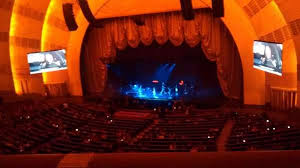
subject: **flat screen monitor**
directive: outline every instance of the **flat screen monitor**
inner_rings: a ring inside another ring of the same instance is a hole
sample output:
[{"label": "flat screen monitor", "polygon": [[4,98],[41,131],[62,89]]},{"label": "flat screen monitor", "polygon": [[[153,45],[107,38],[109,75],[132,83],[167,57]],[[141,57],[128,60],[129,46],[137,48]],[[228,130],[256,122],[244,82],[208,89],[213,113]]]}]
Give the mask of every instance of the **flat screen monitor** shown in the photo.
[{"label": "flat screen monitor", "polygon": [[27,57],[28,63],[30,67],[30,74],[36,74],[45,72],[49,72],[63,70],[67,69],[67,64],[65,54],[66,56],[66,50],[64,49],[61,50],[51,51],[35,53],[31,53],[27,54]]},{"label": "flat screen monitor", "polygon": [[254,41],[253,51],[254,55],[254,68],[270,73],[282,76],[282,55],[283,45],[279,43],[268,42],[262,41]]}]

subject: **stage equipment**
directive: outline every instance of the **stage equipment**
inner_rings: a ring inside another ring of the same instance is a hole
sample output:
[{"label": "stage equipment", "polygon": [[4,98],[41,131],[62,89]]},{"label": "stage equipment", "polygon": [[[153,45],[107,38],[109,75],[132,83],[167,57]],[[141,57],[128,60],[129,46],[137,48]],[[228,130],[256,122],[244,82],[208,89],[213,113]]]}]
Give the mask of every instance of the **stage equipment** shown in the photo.
[{"label": "stage equipment", "polygon": [[212,0],[212,4],[213,14],[215,17],[224,17],[224,1],[222,0]]},{"label": "stage equipment", "polygon": [[70,3],[65,3],[67,4],[63,4],[63,13],[65,21],[69,31],[76,31],[78,28],[78,26],[75,19],[73,11],[73,5]]},{"label": "stage equipment", "polygon": [[103,21],[100,19],[96,19],[93,14],[91,10],[87,1],[88,0],[78,0],[79,5],[85,17],[91,25],[91,26],[99,28],[103,28]]},{"label": "stage equipment", "polygon": [[185,20],[193,20],[195,16],[194,17],[194,12],[192,4],[192,0],[180,0],[182,12],[182,14]]},{"label": "stage equipment", "polygon": [[145,24],[145,20],[143,16],[133,16],[132,18],[134,22],[135,22],[137,26],[144,26]]}]

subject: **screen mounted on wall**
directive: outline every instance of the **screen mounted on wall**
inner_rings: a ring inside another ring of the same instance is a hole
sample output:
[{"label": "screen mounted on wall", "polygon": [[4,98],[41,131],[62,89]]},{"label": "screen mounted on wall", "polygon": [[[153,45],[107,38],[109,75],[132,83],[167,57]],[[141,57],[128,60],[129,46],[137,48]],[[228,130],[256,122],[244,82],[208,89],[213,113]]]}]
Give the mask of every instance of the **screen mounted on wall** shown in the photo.
[{"label": "screen mounted on wall", "polygon": [[31,53],[27,54],[27,57],[28,63],[30,67],[30,74],[35,74],[39,73],[56,71],[63,70],[67,69],[67,64],[65,54],[66,56],[66,50],[64,49],[61,50],[51,51],[35,53]]},{"label": "screen mounted on wall", "polygon": [[254,68],[265,71],[266,72],[282,76],[282,55],[283,45],[279,43],[266,42],[262,41],[254,41],[253,51],[254,55]]}]

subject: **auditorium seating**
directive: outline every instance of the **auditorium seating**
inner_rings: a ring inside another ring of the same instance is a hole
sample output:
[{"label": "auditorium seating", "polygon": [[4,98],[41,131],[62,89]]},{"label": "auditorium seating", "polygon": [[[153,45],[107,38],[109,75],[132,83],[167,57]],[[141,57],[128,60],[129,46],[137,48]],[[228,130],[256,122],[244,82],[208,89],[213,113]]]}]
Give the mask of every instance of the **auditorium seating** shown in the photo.
[{"label": "auditorium seating", "polygon": [[132,120],[126,119],[118,119],[105,115],[104,111],[97,111],[92,108],[87,108],[84,104],[80,106],[72,104],[71,103],[67,109],[61,108],[56,108],[43,109],[39,117],[14,128],[10,128],[2,131],[1,134],[3,138],[0,141],[0,149],[1,153],[64,153],[77,152],[75,153],[84,152],[113,152],[117,146],[116,146],[119,142],[126,141],[125,136],[128,139],[136,134],[152,122],[149,120],[140,120],[136,119]]},{"label": "auditorium seating", "polygon": [[300,149],[300,129],[296,128],[293,124],[289,124],[285,122],[279,122],[271,121],[267,116],[259,114],[237,114],[234,119],[235,123],[230,136],[228,140],[227,146],[227,150],[232,151],[260,150],[287,150]]},{"label": "auditorium seating", "polygon": [[90,120],[84,126],[80,127],[73,127],[73,129],[62,136],[58,138],[49,144],[47,144],[46,150],[42,151],[47,153],[52,152],[57,153],[65,153],[74,152],[78,153],[83,152],[112,152],[116,151],[119,145],[128,141],[147,125],[151,121],[145,120],[126,120],[110,118],[109,119],[101,118],[96,118],[95,120]]},{"label": "auditorium seating", "polygon": [[223,127],[226,120],[225,116],[215,116],[211,114],[209,115],[168,115],[163,119],[158,119],[154,125],[149,129],[145,131],[138,141],[133,144],[129,145],[128,151],[133,152],[188,152],[192,150],[199,151],[217,151],[216,141]]},{"label": "auditorium seating", "polygon": [[[181,111],[175,112],[171,112],[159,117],[153,112],[153,115],[139,115],[139,113],[151,113],[152,111],[146,110],[121,110],[119,115],[111,115],[107,113],[103,105],[98,105],[91,103],[69,103],[59,105],[48,103],[41,103],[38,109],[31,109],[32,114],[28,111],[17,111],[15,117],[18,117],[18,121],[4,126],[0,131],[0,154],[63,153],[80,153],[91,152],[100,153],[123,152],[193,152],[218,151],[218,139],[226,122],[231,120],[233,124],[233,128],[225,146],[227,151],[270,150],[289,150],[300,149],[300,130],[292,123],[273,121],[263,114],[233,113],[233,114],[220,110],[203,110],[199,111],[193,110],[188,114]],[[123,116],[131,111],[133,115]]]}]

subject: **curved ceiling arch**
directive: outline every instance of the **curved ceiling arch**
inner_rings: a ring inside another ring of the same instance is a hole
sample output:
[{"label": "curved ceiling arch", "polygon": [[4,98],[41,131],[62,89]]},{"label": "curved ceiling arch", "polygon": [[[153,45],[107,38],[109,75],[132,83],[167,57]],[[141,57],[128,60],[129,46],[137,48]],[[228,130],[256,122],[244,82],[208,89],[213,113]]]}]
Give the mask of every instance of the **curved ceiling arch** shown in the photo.
[{"label": "curved ceiling arch", "polygon": [[[26,36],[26,32],[31,35],[31,30],[20,25],[27,22],[27,16],[21,17],[18,15],[24,15],[17,7],[21,4],[25,4],[30,8],[37,10],[45,14],[45,18],[40,23],[40,28],[37,28],[40,35],[36,35],[32,38],[40,41],[40,50],[55,49],[61,47],[67,48],[70,52],[68,56],[68,60],[71,66],[68,72],[64,74],[49,73],[44,76],[44,83],[58,82],[53,78],[61,74],[60,81],[69,81],[71,93],[77,95],[81,95],[81,85],[79,88],[76,81],[81,79],[74,74],[79,74],[79,64],[80,46],[88,24],[81,12],[76,0],[47,0],[39,1],[38,4],[30,3],[30,0],[16,0],[13,9],[13,14],[11,18],[10,35],[10,39],[15,36]],[[223,20],[233,35],[234,39],[238,45],[240,53],[251,52],[246,46],[250,46],[250,41],[259,38],[263,38],[271,32],[274,32],[282,26],[289,25],[291,21],[300,18],[300,14],[296,9],[295,0],[265,0],[263,5],[259,4],[257,0],[225,0],[225,8],[226,16]],[[149,13],[163,12],[161,5],[168,11],[176,10],[180,9],[180,2],[174,3],[174,0],[152,0],[149,4],[142,6],[141,1],[137,0],[130,0],[122,2],[115,0],[88,0],[89,4],[93,13],[99,18],[117,17],[122,16]],[[264,85],[264,82],[256,86],[251,86],[251,80],[255,80],[258,76],[264,79],[265,77],[264,73],[256,72],[251,75],[250,59],[249,54],[241,54],[244,70],[246,75],[245,82],[250,84],[243,89],[249,90],[249,99],[246,98],[245,101],[251,104],[261,104],[264,100],[264,96],[259,100],[252,100],[254,95],[251,95],[251,90],[258,92],[264,91],[261,85]],[[63,23],[63,17],[61,8],[61,4],[67,2],[74,3],[74,12],[78,23],[81,27],[75,32],[67,32],[66,27]],[[20,47],[16,47],[14,40],[10,40],[10,53],[12,69],[16,92],[20,92],[21,88],[19,74],[23,70],[18,67],[24,67],[23,63],[16,61],[19,55],[18,51]],[[279,18],[281,24],[276,25],[276,27],[260,26],[261,22],[259,21],[264,13],[266,14],[272,12],[267,17],[277,17],[272,19],[268,19],[269,24],[277,23]],[[199,8],[211,6],[210,0],[193,0],[193,5]],[[296,56],[296,50],[294,44],[298,47],[300,39],[294,43],[294,38],[291,38],[293,43],[289,50]],[[126,9],[126,6],[130,6],[136,3],[135,10]],[[254,4],[260,7],[253,9],[247,9]],[[242,29],[247,34],[240,38]],[[247,44],[244,39],[249,38]],[[156,3],[160,3],[160,5],[155,5]],[[80,91],[74,91],[78,89]]]},{"label": "curved ceiling arch", "polygon": [[[256,104],[263,104],[265,100],[264,95],[260,94],[265,91],[265,77],[264,73],[256,70],[252,70],[252,49],[246,46],[252,46],[253,40],[256,40],[257,38],[255,31],[249,20],[243,11],[238,5],[235,0],[226,0],[225,3],[225,12],[226,17],[223,20],[231,32],[235,40],[238,47],[240,53],[244,71],[244,79],[245,87],[244,85],[245,98],[245,102]],[[72,62],[69,65],[69,72],[70,90],[72,94],[77,95],[82,95],[80,79],[79,65],[80,59],[80,49],[83,38],[88,24],[83,15],[82,12],[79,12],[76,18],[77,22],[80,27],[76,32],[71,32],[70,41],[70,45],[68,48],[69,53],[74,57],[67,62]],[[89,3],[94,14],[98,9],[94,6],[100,6],[104,3],[98,3],[93,1]],[[245,32],[243,36],[241,36],[240,31],[242,28]],[[101,18],[100,11],[96,16]],[[228,10],[233,7],[236,10]],[[125,11],[130,11],[131,13],[131,8]],[[254,85],[253,81],[258,81]],[[178,6],[178,10],[181,8]],[[209,5],[211,3],[206,3]],[[257,80],[260,78],[262,80]]]}]

